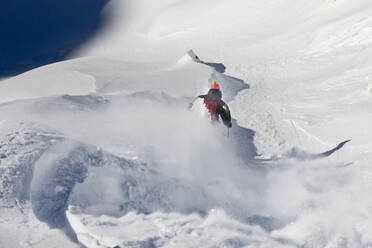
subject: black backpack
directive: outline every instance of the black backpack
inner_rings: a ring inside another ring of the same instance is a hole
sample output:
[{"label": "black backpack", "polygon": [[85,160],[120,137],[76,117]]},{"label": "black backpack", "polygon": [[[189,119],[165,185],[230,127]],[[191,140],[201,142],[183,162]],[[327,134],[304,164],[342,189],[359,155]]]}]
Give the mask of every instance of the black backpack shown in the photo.
[{"label": "black backpack", "polygon": [[216,89],[211,89],[208,91],[207,98],[207,102],[212,104],[217,103],[217,104],[221,101],[222,97],[222,94],[220,90]]}]

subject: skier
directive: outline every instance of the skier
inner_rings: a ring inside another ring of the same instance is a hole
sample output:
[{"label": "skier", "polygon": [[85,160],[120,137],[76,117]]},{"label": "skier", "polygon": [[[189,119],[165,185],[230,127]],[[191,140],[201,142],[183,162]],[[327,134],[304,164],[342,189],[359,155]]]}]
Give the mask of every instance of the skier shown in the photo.
[{"label": "skier", "polygon": [[193,104],[194,103],[196,99],[200,98],[204,99],[204,103],[209,112],[210,113],[212,122],[219,122],[219,116],[221,116],[221,118],[225,126],[226,126],[231,129],[232,125],[230,111],[228,106],[222,99],[222,93],[220,89],[220,87],[218,83],[214,81],[211,85],[210,90],[209,88],[208,94],[204,95],[200,95],[194,99],[194,101],[190,103],[189,108],[192,108]]}]

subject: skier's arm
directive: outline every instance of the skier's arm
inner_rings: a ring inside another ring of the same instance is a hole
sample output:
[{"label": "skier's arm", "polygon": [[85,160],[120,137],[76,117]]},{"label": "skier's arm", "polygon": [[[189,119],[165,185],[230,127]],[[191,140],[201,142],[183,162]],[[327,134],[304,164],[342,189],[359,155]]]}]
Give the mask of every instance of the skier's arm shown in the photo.
[{"label": "skier's arm", "polygon": [[221,101],[220,104],[220,109],[219,113],[224,124],[225,125],[229,128],[233,127],[232,126],[231,117],[230,111],[228,106],[225,102]]},{"label": "skier's arm", "polygon": [[191,109],[195,101],[199,98],[203,98],[203,99],[207,96],[205,95],[200,95],[196,97],[195,97],[191,103],[190,101],[188,108]]}]

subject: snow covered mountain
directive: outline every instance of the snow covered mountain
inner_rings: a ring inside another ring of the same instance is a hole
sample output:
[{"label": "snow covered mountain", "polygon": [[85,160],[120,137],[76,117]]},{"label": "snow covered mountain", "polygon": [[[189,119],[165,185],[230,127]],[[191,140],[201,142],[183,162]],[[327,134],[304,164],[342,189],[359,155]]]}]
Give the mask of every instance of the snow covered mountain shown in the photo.
[{"label": "snow covered mountain", "polygon": [[[279,0],[230,1],[190,0],[130,1],[110,0],[102,14],[112,17],[109,27],[77,53],[73,59],[41,67],[0,82],[0,247],[310,247],[372,247],[372,216],[370,152],[372,134],[368,132],[372,117],[370,112],[372,60],[370,56],[372,40],[372,5],[369,0],[299,1]],[[221,84],[224,100],[229,104],[234,120],[230,134],[223,126],[211,126],[200,101],[189,111],[187,105],[195,96],[205,93],[213,80]],[[185,53],[192,47],[204,63],[196,63]],[[351,139],[350,143],[342,143],[332,150],[339,142]]]}]

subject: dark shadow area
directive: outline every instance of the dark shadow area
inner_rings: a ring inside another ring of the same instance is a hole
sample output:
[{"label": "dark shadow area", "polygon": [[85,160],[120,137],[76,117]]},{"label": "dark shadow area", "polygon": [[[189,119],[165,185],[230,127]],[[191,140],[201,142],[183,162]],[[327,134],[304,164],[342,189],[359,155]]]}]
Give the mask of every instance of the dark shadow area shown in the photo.
[{"label": "dark shadow area", "polygon": [[[282,159],[294,159],[299,161],[314,160],[325,158],[330,156],[344,147],[344,145],[351,141],[352,140],[345,140],[337,145],[337,146],[331,149],[321,153],[310,153],[301,149],[294,147],[286,153],[285,153],[283,157],[277,158],[279,157],[264,159],[256,159],[257,162],[271,162],[278,161]],[[353,163],[347,163],[339,166],[337,167],[345,167],[350,165]]]},{"label": "dark shadow area", "polygon": [[221,63],[214,63],[201,61],[200,63],[204,64],[215,69],[216,71],[220,73],[224,73],[226,69],[225,65]]},{"label": "dark shadow area", "polygon": [[[74,242],[78,242],[76,234],[73,230],[66,216],[66,211],[68,207],[68,203],[69,197],[76,184],[84,182],[85,179],[88,173],[88,166],[98,166],[102,155],[99,151],[92,153],[85,146],[80,146],[70,152],[67,157],[64,157],[59,160],[53,161],[55,163],[48,167],[42,177],[38,179],[37,184],[33,183],[31,190],[31,203],[33,212],[39,221],[47,223],[49,227],[63,230],[67,236]],[[37,167],[34,173],[41,174]],[[40,166],[40,164],[36,164],[36,166]]]},{"label": "dark shadow area", "polygon": [[221,63],[218,63],[206,62],[200,59],[192,49],[187,52],[187,53],[193,60],[193,61],[197,63],[201,63],[213,68],[214,69],[218,72],[220,73],[224,73],[226,69],[225,65]]},{"label": "dark shadow area", "polygon": [[232,121],[232,125],[233,125],[230,132],[230,138],[232,141],[234,145],[235,151],[238,157],[242,159],[244,162],[249,163],[253,161],[258,154],[257,153],[257,149],[254,143],[254,139],[255,133],[253,130],[239,126],[234,118]]},{"label": "dark shadow area", "polygon": [[293,158],[299,160],[312,160],[319,159],[331,156],[334,153],[339,150],[347,143],[351,141],[352,140],[347,140],[340,143],[335,147],[334,148],[329,150],[322,153],[318,153],[316,154],[307,152],[294,147],[284,156],[287,158]]},{"label": "dark shadow area", "polygon": [[339,150],[347,143],[351,141],[352,140],[348,140],[344,141],[340,143],[334,148],[330,150],[317,155],[314,156],[317,156],[319,158],[327,157],[331,155],[335,152]]},{"label": "dark shadow area", "polygon": [[84,43],[95,35],[104,25],[107,21],[100,14],[102,9],[109,0],[17,0],[7,1],[3,0],[0,4],[0,78],[5,77],[12,76],[43,65],[63,60]]}]

